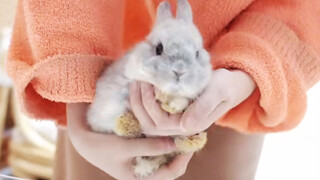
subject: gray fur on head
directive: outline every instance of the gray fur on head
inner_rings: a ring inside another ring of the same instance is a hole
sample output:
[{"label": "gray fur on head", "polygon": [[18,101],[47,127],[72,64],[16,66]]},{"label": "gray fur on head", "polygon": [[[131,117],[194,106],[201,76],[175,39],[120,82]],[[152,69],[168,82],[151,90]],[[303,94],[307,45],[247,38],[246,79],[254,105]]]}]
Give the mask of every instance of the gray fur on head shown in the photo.
[{"label": "gray fur on head", "polygon": [[157,13],[157,18],[156,22],[159,23],[160,23],[168,19],[171,19],[172,17],[171,7],[169,2],[165,1],[163,2],[158,6]]},{"label": "gray fur on head", "polygon": [[[191,8],[187,0],[178,0],[177,17],[173,19],[170,8],[170,4],[166,1],[162,2],[158,7],[157,13],[157,22],[145,41],[137,45],[130,56],[131,59],[136,59],[130,64],[136,68],[133,70],[129,70],[133,78],[151,83],[162,91],[171,95],[192,98],[196,97],[204,88],[206,86],[209,79],[212,68],[211,66],[209,53],[204,49],[201,35],[197,28],[192,22],[192,13]],[[156,53],[158,46],[162,46],[162,52],[159,56]]]},{"label": "gray fur on head", "polygon": [[177,13],[176,18],[178,19],[182,19],[188,22],[192,22],[192,11],[191,7],[188,2],[187,0],[178,0],[177,7]]},{"label": "gray fur on head", "polygon": [[[193,18],[192,15],[192,10],[187,0],[177,0],[177,11],[176,18],[179,19],[184,20],[188,22],[192,23]],[[169,2],[167,1],[165,1],[159,4],[157,11],[157,23],[160,23],[168,19],[171,19],[172,17],[171,7]]]}]

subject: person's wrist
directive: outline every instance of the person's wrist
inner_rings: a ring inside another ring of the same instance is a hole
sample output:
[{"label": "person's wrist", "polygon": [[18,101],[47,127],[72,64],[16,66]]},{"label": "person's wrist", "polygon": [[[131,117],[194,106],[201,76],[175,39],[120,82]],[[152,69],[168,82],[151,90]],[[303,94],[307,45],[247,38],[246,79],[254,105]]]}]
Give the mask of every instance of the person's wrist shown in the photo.
[{"label": "person's wrist", "polygon": [[249,97],[255,89],[256,88],[256,84],[252,77],[247,73],[241,70],[230,70],[229,73],[230,73],[229,76],[226,77],[230,78],[226,81],[230,84],[228,86],[233,88],[228,88],[230,92],[229,95],[233,98],[232,100],[234,103],[233,107],[234,106],[236,106]]},{"label": "person's wrist", "polygon": [[228,102],[229,106],[232,108],[236,106],[248,98],[252,93],[255,90],[256,86],[255,82],[251,76],[247,73],[241,70],[235,69],[236,70],[232,70],[221,68],[216,70],[213,70],[212,74],[212,78],[211,81],[212,85],[211,91],[215,91],[214,94],[218,94],[222,100],[223,99],[225,100],[224,101]]}]

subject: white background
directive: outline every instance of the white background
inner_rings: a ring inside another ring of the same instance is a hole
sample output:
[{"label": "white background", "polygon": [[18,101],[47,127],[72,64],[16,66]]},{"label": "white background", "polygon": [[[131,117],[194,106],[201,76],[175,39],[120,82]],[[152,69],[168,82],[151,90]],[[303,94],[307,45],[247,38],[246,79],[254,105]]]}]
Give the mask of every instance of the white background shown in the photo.
[{"label": "white background", "polygon": [[271,134],[267,135],[265,141],[258,170],[256,176],[256,180],[320,180],[320,83],[319,83],[308,91],[308,109],[303,121],[299,125],[298,127],[288,132]]}]

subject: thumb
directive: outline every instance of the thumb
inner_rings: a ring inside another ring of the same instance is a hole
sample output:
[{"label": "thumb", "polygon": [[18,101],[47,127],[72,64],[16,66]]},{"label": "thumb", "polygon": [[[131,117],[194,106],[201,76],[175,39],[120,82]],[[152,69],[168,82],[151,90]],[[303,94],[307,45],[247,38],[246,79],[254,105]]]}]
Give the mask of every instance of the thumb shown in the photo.
[{"label": "thumb", "polygon": [[127,148],[129,152],[129,156],[135,157],[138,156],[156,156],[170,153],[176,151],[177,149],[172,138],[168,137],[164,137],[162,138],[147,138],[131,139],[127,145]]}]

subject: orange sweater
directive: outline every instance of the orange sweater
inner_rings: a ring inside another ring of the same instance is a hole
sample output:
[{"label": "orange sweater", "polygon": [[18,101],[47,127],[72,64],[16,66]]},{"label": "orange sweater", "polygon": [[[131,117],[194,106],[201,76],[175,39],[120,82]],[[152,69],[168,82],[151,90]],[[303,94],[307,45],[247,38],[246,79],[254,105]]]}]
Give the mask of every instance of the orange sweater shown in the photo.
[{"label": "orange sweater", "polygon": [[[306,91],[320,79],[320,22],[319,18],[320,10],[320,0],[261,0],[257,1],[249,0],[189,0],[194,13],[194,20],[204,38],[205,47],[212,53],[212,65],[216,68],[240,69],[250,74],[257,84],[257,90],[244,102],[229,112],[216,123],[220,125],[230,127],[243,132],[266,132],[287,130],[296,126],[302,118],[305,112],[307,103]],[[58,1],[54,0],[20,0],[18,5],[13,34],[7,65],[8,71],[15,83],[17,91],[28,114],[37,118],[54,118],[61,124],[65,124],[65,103],[89,102],[93,99],[96,79],[106,63],[118,58],[121,54],[140,40],[150,31],[156,7],[161,0],[83,0],[79,1],[69,0]],[[170,2],[175,4],[174,0]]]}]

